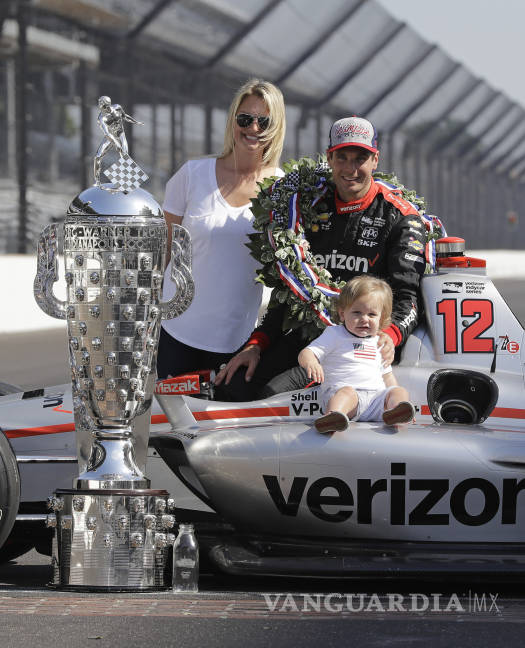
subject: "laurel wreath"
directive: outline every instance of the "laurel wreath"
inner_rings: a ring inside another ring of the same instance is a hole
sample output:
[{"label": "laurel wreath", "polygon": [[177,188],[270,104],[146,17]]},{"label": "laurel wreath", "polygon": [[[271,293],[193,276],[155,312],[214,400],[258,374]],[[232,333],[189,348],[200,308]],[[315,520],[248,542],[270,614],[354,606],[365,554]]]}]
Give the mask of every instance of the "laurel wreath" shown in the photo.
[{"label": "laurel wreath", "polygon": [[[314,286],[304,270],[293,248],[294,245],[304,245],[304,233],[329,218],[329,205],[334,193],[331,171],[323,155],[316,160],[307,157],[283,163],[284,177],[269,177],[259,183],[260,191],[252,201],[253,225],[256,232],[249,235],[250,241],[247,245],[251,254],[261,265],[257,272],[255,280],[270,288],[275,288],[268,308],[274,307],[278,304],[286,304],[282,330],[303,328],[306,339],[316,338],[326,325],[318,316],[319,311],[332,310],[332,298],[327,296]],[[282,281],[276,261],[282,261],[309,290],[312,298],[308,301],[303,301]],[[399,182],[396,176],[390,173],[374,172],[374,178],[394,185],[402,192],[402,197],[416,205],[422,213],[426,210],[425,200]],[[316,265],[311,253],[306,250],[306,261],[324,284],[339,291],[346,282],[337,282],[333,280],[329,271]],[[297,193],[302,221],[296,231],[288,228],[290,198]],[[439,238],[440,232],[427,233],[428,238]]]}]

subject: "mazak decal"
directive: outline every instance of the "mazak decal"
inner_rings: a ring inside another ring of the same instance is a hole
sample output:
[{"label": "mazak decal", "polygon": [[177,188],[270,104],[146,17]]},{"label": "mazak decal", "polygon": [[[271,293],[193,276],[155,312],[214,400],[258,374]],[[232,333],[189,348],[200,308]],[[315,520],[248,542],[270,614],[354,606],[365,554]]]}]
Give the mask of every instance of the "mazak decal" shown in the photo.
[{"label": "mazak decal", "polygon": [[413,220],[409,220],[408,223],[410,226],[415,227],[419,229],[421,229],[423,224],[421,223],[423,222]]},{"label": "mazak decal", "polygon": [[161,381],[156,384],[155,393],[162,394],[200,394],[200,383],[198,375],[187,375],[162,381]]},{"label": "mazak decal", "polygon": [[[331,523],[345,522],[353,516],[356,524],[371,525],[374,519],[373,510],[380,502],[389,508],[389,518],[380,521],[392,525],[427,526],[449,526],[452,520],[469,527],[483,526],[495,519],[502,525],[515,525],[517,520],[518,496],[525,488],[525,479],[507,478],[497,478],[493,480],[477,477],[466,478],[453,485],[449,478],[406,478],[407,470],[406,462],[390,463],[390,476],[373,480],[368,478],[358,478],[351,485],[342,479],[334,477],[322,477],[311,482],[308,477],[294,475],[288,497],[282,493],[279,475],[262,475],[267,491],[280,514],[287,516],[297,516],[302,503],[317,518]],[[481,493],[482,505],[474,510],[466,503],[472,490]],[[416,504],[407,507],[407,493],[422,493]],[[435,508],[439,503],[441,512],[436,512]]]},{"label": "mazak decal", "polygon": [[512,354],[519,352],[520,344],[516,341],[510,341],[508,335],[503,336],[499,336],[499,338],[502,342],[501,343],[501,350],[506,351]]}]

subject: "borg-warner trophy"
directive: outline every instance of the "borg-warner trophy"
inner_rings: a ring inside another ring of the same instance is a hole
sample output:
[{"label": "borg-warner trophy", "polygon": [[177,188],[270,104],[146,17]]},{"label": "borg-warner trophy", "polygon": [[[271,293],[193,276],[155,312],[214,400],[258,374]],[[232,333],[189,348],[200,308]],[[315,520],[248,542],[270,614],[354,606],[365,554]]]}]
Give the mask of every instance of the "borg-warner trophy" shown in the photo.
[{"label": "borg-warner trophy", "polygon": [[[79,472],[72,489],[57,490],[49,500],[48,526],[55,527],[53,546],[54,586],[70,589],[119,590],[154,590],[163,588],[165,564],[174,524],[173,501],[164,490],[150,490],[150,481],[144,474],[161,318],[172,318],[184,312],[192,301],[194,285],[191,276],[191,246],[188,232],[180,226],[173,226],[171,253],[171,278],[178,288],[170,302],[160,302],[166,248],[167,230],[160,205],[139,185],[148,177],[129,156],[123,128],[123,119],[137,123],[107,97],[99,98],[99,123],[105,135],[95,160],[95,184],[78,195],[70,204],[64,223],[63,248],[67,296],[65,302],[53,295],[53,284],[58,278],[58,246],[56,224],[44,228],[38,246],[38,267],[34,285],[35,299],[45,313],[67,321]],[[113,146],[119,158],[105,173],[113,182],[100,183],[101,157]]]}]

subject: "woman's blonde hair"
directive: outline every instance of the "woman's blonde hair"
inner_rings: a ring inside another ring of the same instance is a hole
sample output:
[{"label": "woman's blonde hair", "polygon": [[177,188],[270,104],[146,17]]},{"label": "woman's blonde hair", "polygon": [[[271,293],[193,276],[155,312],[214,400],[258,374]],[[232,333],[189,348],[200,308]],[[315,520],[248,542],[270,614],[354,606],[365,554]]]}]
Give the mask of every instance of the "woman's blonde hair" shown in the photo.
[{"label": "woman's blonde hair", "polygon": [[252,78],[245,82],[237,91],[233,99],[228,112],[224,140],[224,147],[220,157],[225,157],[234,151],[234,143],[235,119],[240,105],[247,96],[255,95],[261,98],[268,108],[270,120],[268,128],[258,137],[265,145],[262,159],[264,166],[277,166],[281,155],[284,142],[286,123],[284,101],[281,91],[272,83],[256,78]]},{"label": "woman's blonde hair", "polygon": [[388,326],[391,322],[391,318],[393,297],[391,288],[387,282],[379,278],[368,275],[361,275],[350,280],[343,288],[335,303],[335,311],[334,316],[337,321],[340,321],[339,314],[339,310],[344,310],[353,304],[353,302],[362,297],[375,294],[379,297],[381,304],[381,315],[379,328],[382,329]]}]

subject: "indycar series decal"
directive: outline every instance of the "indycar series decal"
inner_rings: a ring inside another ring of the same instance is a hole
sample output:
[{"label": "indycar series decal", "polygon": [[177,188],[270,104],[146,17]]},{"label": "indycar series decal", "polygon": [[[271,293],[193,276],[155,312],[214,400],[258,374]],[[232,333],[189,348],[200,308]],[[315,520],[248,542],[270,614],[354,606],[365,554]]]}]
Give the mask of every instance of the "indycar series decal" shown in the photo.
[{"label": "indycar series decal", "polygon": [[458,293],[462,292],[463,284],[463,282],[459,281],[455,281],[453,282],[443,282],[442,291],[442,293]]},{"label": "indycar series decal", "polygon": [[[322,521],[335,523],[344,522],[353,516],[357,524],[372,525],[374,499],[387,497],[389,501],[389,524],[394,525],[430,525],[449,525],[452,518],[463,525],[473,527],[485,525],[498,516],[501,525],[515,525],[517,520],[518,496],[525,488],[525,479],[507,478],[490,481],[485,478],[474,477],[465,479],[451,487],[451,480],[446,478],[406,478],[407,466],[404,462],[390,463],[390,476],[374,480],[367,478],[356,478],[354,489],[345,481],[336,477],[322,477],[308,484],[309,477],[294,476],[288,498],[283,495],[277,475],[261,475],[268,493],[278,511],[284,516],[297,516],[303,498],[310,513]],[[467,497],[472,490],[482,494],[483,502],[481,510],[471,511],[467,505]],[[408,509],[406,501],[407,492],[419,492],[423,494],[419,502]],[[448,512],[435,512],[434,507],[445,499]]]},{"label": "indycar series decal", "polygon": [[468,294],[480,294],[484,291],[486,286],[484,282],[469,281],[465,283],[465,292]]}]

